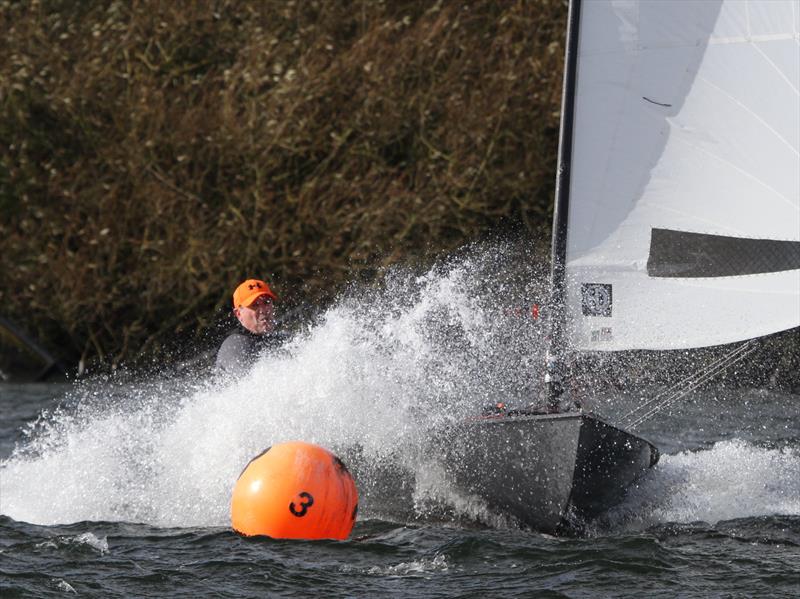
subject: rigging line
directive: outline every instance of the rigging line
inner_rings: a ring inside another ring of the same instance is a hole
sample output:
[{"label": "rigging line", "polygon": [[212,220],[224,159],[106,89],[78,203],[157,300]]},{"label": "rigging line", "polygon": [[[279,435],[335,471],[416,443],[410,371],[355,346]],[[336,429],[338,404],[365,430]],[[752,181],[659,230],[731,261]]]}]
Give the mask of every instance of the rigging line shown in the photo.
[{"label": "rigging line", "polygon": [[688,377],[679,382],[676,386],[665,390],[658,394],[650,400],[638,406],[623,416],[623,419],[627,419],[652,404],[658,401],[663,396],[667,394],[679,391],[681,387],[691,384],[696,377],[704,376],[706,372],[714,371],[727,360],[744,350],[747,346],[747,343],[737,347],[726,355],[719,358],[702,370],[695,372]]},{"label": "rigging line", "polygon": [[716,373],[720,370],[729,367],[726,363],[748,349],[754,343],[753,339],[735,348],[725,355],[719,358],[707,366],[702,370],[695,372],[681,381],[673,387],[665,390],[646,402],[636,407],[622,417],[623,422],[627,421],[641,411],[646,409],[653,404],[657,402],[665,395],[669,393],[675,394],[680,392],[683,387],[695,384],[695,379],[705,378]]},{"label": "rigging line", "polygon": [[[632,430],[664,409],[670,406],[678,400],[683,398],[690,392],[698,387],[703,383],[707,381],[709,377],[704,378],[706,379],[700,380],[694,385],[685,390],[682,393],[671,398],[660,405],[655,407],[649,412],[645,414],[631,424],[628,428]],[[743,354],[730,364],[732,366],[747,356],[747,354]]]},{"label": "rigging line", "polygon": [[708,371],[686,388],[668,398],[626,426],[632,430],[662,410],[671,405],[707,381],[719,372],[736,364],[752,353],[756,348],[755,344],[743,352],[742,352],[727,364],[722,364],[717,368],[712,371]]},{"label": "rigging line", "polygon": [[[725,359],[714,364],[707,370],[701,373],[697,373],[681,382],[679,386],[671,396],[667,397],[644,414],[625,426],[631,427],[636,426],[676,400],[690,392],[709,380],[718,373],[723,371],[736,363],[748,355],[755,347],[743,351],[731,352]],[[643,409],[664,395],[664,391],[658,396],[640,407]],[[628,418],[639,409],[630,413],[626,418]]]},{"label": "rigging line", "polygon": [[640,425],[654,416],[663,410],[670,407],[677,401],[683,398],[707,380],[707,378],[684,390],[684,392],[671,398],[657,406],[655,406],[649,411],[628,425],[625,426],[632,431],[639,427]]},{"label": "rigging line", "polygon": [[[709,371],[690,385],[679,392],[667,398],[660,404],[654,407],[646,413],[641,416],[628,426],[632,428],[637,426],[663,409],[671,405],[677,400],[683,397],[706,382],[719,372],[725,368],[721,367],[713,371]],[[747,356],[750,353],[748,352],[742,354],[725,366],[726,367],[732,366]]]}]

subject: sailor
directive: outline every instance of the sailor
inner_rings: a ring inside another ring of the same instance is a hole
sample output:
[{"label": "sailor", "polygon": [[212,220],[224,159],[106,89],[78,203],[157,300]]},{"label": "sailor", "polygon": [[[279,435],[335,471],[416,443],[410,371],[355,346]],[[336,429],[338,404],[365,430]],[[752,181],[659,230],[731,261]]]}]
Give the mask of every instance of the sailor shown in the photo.
[{"label": "sailor", "polygon": [[275,331],[276,323],[274,304],[278,299],[265,281],[256,279],[247,279],[236,288],[233,294],[233,313],[241,326],[229,334],[220,347],[216,357],[215,368],[218,372],[241,373],[255,362],[260,352],[279,343],[283,336]]}]

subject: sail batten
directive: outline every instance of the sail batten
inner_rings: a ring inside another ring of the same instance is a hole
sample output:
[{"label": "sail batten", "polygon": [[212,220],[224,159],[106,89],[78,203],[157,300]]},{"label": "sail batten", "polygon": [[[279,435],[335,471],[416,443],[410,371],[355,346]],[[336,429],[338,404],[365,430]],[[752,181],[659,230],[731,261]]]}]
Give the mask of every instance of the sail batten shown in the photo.
[{"label": "sail batten", "polygon": [[628,2],[604,1],[584,2],[579,25],[565,259],[565,330],[570,348],[578,350],[677,349],[730,343],[800,326],[800,42],[797,1],[789,0],[705,0]]}]

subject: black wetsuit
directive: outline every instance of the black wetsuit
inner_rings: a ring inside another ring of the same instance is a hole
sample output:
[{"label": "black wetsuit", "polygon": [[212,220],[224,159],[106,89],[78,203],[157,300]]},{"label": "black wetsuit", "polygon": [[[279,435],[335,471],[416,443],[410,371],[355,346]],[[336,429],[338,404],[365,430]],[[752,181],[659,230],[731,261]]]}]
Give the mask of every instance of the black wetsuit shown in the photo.
[{"label": "black wetsuit", "polygon": [[276,332],[260,335],[254,334],[241,327],[228,335],[218,350],[215,362],[215,368],[216,372],[235,373],[241,373],[250,368],[255,362],[260,354],[265,350],[279,346],[286,337],[284,333]]}]

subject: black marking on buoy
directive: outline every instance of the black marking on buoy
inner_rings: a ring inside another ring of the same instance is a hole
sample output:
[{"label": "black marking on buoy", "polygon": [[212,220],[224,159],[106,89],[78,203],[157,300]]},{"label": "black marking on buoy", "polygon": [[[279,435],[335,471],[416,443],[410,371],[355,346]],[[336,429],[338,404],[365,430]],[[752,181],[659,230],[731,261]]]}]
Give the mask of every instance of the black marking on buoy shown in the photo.
[{"label": "black marking on buoy", "polygon": [[306,492],[299,493],[299,497],[308,500],[300,503],[301,509],[295,508],[295,503],[291,502],[289,505],[289,510],[294,516],[301,517],[305,516],[309,508],[314,504],[314,500],[312,495]]},{"label": "black marking on buoy", "polygon": [[334,455],[333,458],[334,464],[339,468],[341,472],[345,473],[348,475],[352,476],[347,467],[342,460],[338,457]]},{"label": "black marking on buoy", "polygon": [[351,518],[353,520],[355,520],[357,515],[358,509],[358,503],[356,503],[353,510]]},{"label": "black marking on buoy", "polygon": [[271,447],[272,446],[270,446],[254,457],[248,462],[242,470],[237,478],[237,480],[238,480],[251,464],[256,460],[261,457],[269,451],[270,451]]}]

